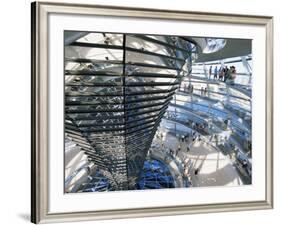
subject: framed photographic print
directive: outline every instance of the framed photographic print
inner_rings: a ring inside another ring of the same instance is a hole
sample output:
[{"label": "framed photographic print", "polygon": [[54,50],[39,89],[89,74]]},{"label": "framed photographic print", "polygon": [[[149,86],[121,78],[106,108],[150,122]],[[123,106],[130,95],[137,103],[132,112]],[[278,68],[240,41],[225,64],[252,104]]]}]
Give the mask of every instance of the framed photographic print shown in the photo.
[{"label": "framed photographic print", "polygon": [[33,2],[32,7],[32,191],[32,222],[36,223],[137,217],[261,209],[273,208],[273,48],[272,44],[273,18],[264,16],[235,15],[150,9],[55,3]]}]

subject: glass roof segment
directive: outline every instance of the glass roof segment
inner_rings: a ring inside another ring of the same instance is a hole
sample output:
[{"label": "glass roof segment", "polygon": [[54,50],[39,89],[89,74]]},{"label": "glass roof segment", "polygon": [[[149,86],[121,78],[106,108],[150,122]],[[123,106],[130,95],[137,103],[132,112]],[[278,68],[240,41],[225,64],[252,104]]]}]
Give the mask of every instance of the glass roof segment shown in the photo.
[{"label": "glass roof segment", "polygon": [[227,40],[225,39],[205,38],[206,40],[206,46],[203,50],[203,53],[207,54],[219,51],[220,50],[226,45]]},{"label": "glass roof segment", "polygon": [[174,180],[169,170],[165,164],[159,161],[154,159],[151,159],[144,162],[144,166],[139,180],[137,184],[137,189],[142,189],[140,190],[149,189],[155,189],[170,188],[174,188]]}]

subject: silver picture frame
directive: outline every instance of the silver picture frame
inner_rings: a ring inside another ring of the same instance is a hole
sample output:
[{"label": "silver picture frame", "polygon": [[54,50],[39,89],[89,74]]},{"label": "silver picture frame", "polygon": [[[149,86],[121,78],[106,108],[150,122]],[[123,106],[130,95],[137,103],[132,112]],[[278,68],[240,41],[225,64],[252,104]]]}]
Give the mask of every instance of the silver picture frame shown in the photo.
[{"label": "silver picture frame", "polygon": [[[176,11],[142,8],[130,8],[111,6],[58,3],[38,2],[33,2],[31,6],[31,17],[32,71],[32,95],[31,100],[32,104],[32,122],[31,126],[32,130],[31,167],[31,222],[35,223],[58,222],[92,220],[139,217],[177,215],[181,214],[202,213],[248,210],[269,209],[273,208],[273,18],[269,16],[260,16],[198,12]],[[48,108],[49,101],[48,92],[48,14],[55,13],[83,15],[93,15],[123,17],[134,17],[152,19],[162,19],[180,21],[189,21],[212,22],[231,24],[236,24],[257,25],[265,27],[266,31],[266,53],[265,57],[266,71],[266,81],[265,85],[266,95],[266,114],[265,149],[266,165],[265,169],[266,179],[265,186],[266,194],[265,192],[266,199],[262,201],[253,201],[237,203],[221,203],[194,205],[157,207],[111,210],[74,212],[50,213],[48,209],[49,202],[48,191]]]}]

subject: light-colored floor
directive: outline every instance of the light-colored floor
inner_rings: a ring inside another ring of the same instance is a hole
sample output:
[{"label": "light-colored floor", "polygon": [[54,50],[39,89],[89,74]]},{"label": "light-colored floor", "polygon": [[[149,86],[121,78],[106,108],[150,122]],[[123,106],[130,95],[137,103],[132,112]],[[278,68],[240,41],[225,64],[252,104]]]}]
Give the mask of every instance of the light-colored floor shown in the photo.
[{"label": "light-colored floor", "polygon": [[[191,140],[184,143],[180,141],[174,136],[170,134],[164,134],[163,140],[164,140],[163,144],[164,148],[167,148],[175,150],[180,146],[181,148],[176,157],[180,158],[184,162],[186,170],[190,177],[192,184],[192,186],[196,187],[219,186],[233,186],[242,185],[243,183],[238,174],[229,157],[224,155],[218,150],[203,141],[195,141],[193,144]],[[162,141],[158,139],[155,141],[162,145]],[[186,151],[188,144],[190,148],[190,151]],[[199,174],[195,175],[195,172],[196,168]]]}]

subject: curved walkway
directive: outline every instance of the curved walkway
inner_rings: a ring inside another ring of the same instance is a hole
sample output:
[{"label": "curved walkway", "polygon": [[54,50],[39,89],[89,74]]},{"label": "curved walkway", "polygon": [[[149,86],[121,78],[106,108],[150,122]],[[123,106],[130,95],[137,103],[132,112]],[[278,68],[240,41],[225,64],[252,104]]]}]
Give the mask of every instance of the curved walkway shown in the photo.
[{"label": "curved walkway", "polygon": [[[163,139],[163,146],[167,148],[171,149],[175,152],[176,158],[180,158],[183,163],[184,170],[188,175],[193,187],[226,186],[233,186],[242,185],[243,183],[236,169],[231,160],[228,156],[223,155],[220,151],[214,148],[206,143],[202,141],[196,141],[192,144],[192,140],[187,140],[186,142],[182,142],[176,137],[168,133],[165,133]],[[162,141],[156,138],[155,141],[161,145]],[[179,145],[181,150],[177,152]],[[187,146],[191,149],[187,152]]]}]

